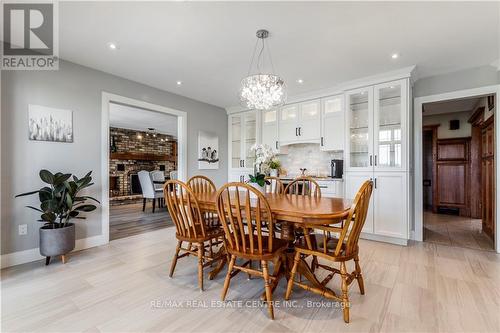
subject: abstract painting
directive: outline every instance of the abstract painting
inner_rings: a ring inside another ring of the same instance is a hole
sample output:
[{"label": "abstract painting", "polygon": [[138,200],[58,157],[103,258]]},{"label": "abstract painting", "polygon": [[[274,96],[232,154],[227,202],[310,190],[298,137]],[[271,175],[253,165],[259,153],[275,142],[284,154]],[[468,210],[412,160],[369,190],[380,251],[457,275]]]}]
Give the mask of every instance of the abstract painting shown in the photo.
[{"label": "abstract painting", "polygon": [[72,112],[71,110],[58,109],[37,105],[29,105],[28,114],[29,140],[41,141],[64,142],[73,142],[73,135]]},{"label": "abstract painting", "polygon": [[198,158],[199,164],[199,169],[219,169],[219,155],[218,136],[213,133],[203,131],[199,131],[198,140],[198,144],[199,154]]}]

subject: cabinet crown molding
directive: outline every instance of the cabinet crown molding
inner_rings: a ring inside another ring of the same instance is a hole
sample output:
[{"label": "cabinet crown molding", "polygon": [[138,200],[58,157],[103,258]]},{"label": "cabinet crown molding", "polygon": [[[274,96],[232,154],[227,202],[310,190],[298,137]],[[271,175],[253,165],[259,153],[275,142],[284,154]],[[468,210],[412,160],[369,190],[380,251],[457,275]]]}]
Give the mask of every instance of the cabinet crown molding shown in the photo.
[{"label": "cabinet crown molding", "polygon": [[[288,98],[287,104],[289,104],[306,101],[312,99],[327,97],[334,95],[343,94],[345,91],[363,87],[412,77],[416,71],[416,65],[410,66],[391,71],[373,75],[340,83],[331,87],[319,90],[312,91],[300,94]],[[251,110],[239,105],[234,106],[225,107],[227,115]]]}]

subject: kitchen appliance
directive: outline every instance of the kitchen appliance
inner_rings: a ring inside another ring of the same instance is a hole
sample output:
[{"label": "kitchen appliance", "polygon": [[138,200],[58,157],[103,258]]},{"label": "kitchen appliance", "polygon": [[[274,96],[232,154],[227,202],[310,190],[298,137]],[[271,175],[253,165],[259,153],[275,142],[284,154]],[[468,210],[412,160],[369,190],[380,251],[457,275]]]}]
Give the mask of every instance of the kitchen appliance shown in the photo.
[{"label": "kitchen appliance", "polygon": [[338,178],[342,179],[343,177],[343,160],[338,159],[334,159],[332,160],[331,161],[331,177],[334,178]]}]

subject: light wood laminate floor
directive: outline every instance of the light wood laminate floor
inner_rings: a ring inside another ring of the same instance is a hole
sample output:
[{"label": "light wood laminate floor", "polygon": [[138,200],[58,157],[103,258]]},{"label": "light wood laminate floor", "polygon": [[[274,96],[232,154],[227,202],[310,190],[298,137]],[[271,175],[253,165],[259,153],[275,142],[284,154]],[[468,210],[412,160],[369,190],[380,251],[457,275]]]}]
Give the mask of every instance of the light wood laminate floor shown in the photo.
[{"label": "light wood laminate floor", "polygon": [[148,200],[145,212],[142,211],[142,203],[135,203],[120,205],[115,205],[110,207],[110,221],[109,225],[110,231],[110,240],[114,240],[155,230],[171,226],[173,226],[173,223],[168,212],[166,207],[156,207],[155,213],[152,212],[152,204],[151,200]]},{"label": "light wood laminate floor", "polygon": [[492,240],[486,234],[482,232],[482,220],[465,217],[443,214],[435,214],[427,210],[424,214],[424,241],[429,242],[446,245],[494,251],[494,245]]},{"label": "light wood laminate floor", "polygon": [[[246,274],[240,274],[232,279],[226,303],[219,303],[224,273],[212,281],[206,280],[204,293],[199,291],[197,285],[197,263],[195,258],[180,259],[173,279],[168,278],[169,265],[175,248],[174,227],[155,231],[117,240],[107,245],[73,253],[65,266],[57,261],[46,267],[41,261],[2,270],[2,331],[73,332],[404,332],[500,332],[500,256],[495,253],[429,243],[413,243],[407,247],[360,240],[361,263],[365,279],[366,295],[360,295],[354,282],[351,289],[351,324],[344,324],[341,310],[336,308],[335,303],[294,287],[291,306],[283,306],[285,281],[281,281],[274,295],[276,302],[274,322],[269,319],[266,307],[258,304],[259,296],[263,290],[263,281],[257,278],[248,281]],[[339,290],[338,278],[329,283],[335,290]]]}]

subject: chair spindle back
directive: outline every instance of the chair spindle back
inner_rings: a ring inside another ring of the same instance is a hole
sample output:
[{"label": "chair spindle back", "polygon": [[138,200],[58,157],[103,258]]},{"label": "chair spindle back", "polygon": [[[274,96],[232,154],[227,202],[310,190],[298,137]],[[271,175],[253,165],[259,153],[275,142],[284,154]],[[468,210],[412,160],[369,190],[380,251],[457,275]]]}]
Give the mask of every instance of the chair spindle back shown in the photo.
[{"label": "chair spindle back", "polygon": [[[233,182],[225,185],[218,191],[216,201],[218,214],[225,232],[226,244],[229,251],[236,251],[245,254],[261,254],[272,251],[274,235],[273,218],[269,204],[263,194],[249,185],[242,183]],[[262,235],[265,231],[269,236]]]},{"label": "chair spindle back", "polygon": [[310,177],[298,177],[286,186],[284,194],[291,194],[304,196],[308,196],[321,197],[321,193],[319,185],[315,180]]},{"label": "chair spindle back", "polygon": [[188,180],[187,185],[196,193],[207,193],[214,192],[216,191],[216,187],[212,180],[205,176],[201,175],[195,175]]},{"label": "chair spindle back", "polygon": [[188,185],[178,180],[168,180],[164,186],[164,196],[166,200],[169,213],[176,227],[177,234],[186,238],[198,238],[206,236],[206,228],[204,219],[202,217],[198,202],[194,193]]}]

